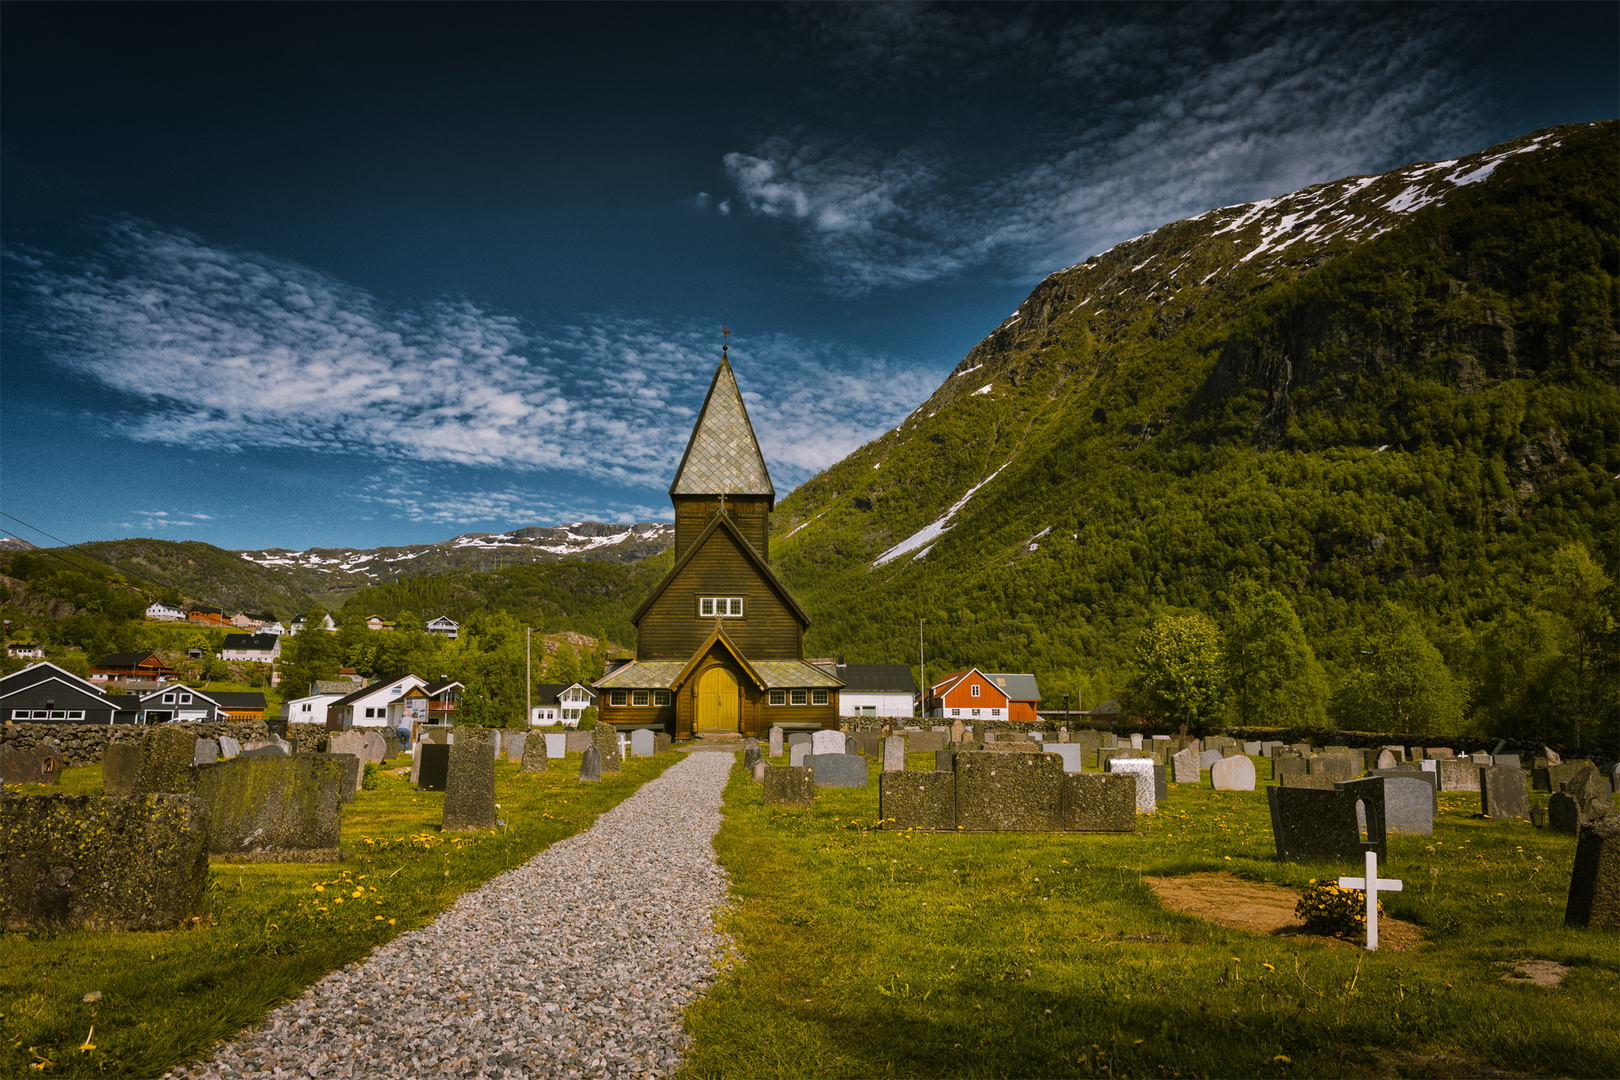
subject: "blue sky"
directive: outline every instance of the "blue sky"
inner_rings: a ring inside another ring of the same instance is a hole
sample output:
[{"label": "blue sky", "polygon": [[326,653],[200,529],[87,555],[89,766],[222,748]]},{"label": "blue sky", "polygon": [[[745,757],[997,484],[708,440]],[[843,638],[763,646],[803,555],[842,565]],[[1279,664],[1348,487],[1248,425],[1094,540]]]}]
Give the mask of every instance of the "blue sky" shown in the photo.
[{"label": "blue sky", "polygon": [[153,535],[237,547],[373,546],[572,521],[668,518],[666,491],[730,322],[735,365],[780,494],[901,420],[1048,273],[1166,222],[1330,179],[1469,152],[1547,125],[1616,116],[1620,7],[1593,5],[1032,6],[820,5],[7,5],[0,62],[0,510],[70,541]]}]

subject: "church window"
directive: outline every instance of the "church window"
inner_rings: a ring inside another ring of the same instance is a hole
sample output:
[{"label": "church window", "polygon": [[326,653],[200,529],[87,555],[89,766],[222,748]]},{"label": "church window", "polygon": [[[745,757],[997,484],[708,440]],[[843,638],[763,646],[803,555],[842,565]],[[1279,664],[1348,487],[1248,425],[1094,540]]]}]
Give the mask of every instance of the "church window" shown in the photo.
[{"label": "church window", "polygon": [[769,705],[785,705],[787,701],[787,695],[785,690],[771,690],[769,693]]},{"label": "church window", "polygon": [[823,689],[812,690],[812,704],[819,705],[825,705],[829,703],[829,694],[827,690]]},{"label": "church window", "polygon": [[663,707],[671,704],[671,695],[670,691],[664,690],[658,690],[654,692],[653,702],[655,706]]},{"label": "church window", "polygon": [[703,597],[698,600],[700,617],[727,618],[741,618],[744,612],[742,597]]},{"label": "church window", "polygon": [[610,705],[615,706],[623,706],[627,704],[628,698],[627,692],[623,690],[614,690],[610,692]]},{"label": "church window", "polygon": [[636,690],[632,692],[632,705],[637,706],[647,706],[649,703],[649,692],[645,690]]},{"label": "church window", "polygon": [[791,703],[794,705],[805,705],[807,702],[807,690],[791,690]]}]

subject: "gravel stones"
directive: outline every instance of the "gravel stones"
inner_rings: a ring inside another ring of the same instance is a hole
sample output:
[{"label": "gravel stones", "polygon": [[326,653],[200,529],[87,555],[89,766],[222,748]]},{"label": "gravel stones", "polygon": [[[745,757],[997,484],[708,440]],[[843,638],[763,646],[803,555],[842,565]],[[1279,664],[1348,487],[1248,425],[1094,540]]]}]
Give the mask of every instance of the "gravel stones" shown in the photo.
[{"label": "gravel stones", "polygon": [[692,754],[606,814],[590,830],[553,845],[525,864],[466,894],[429,926],[380,947],[365,961],[332,974],[267,1016],[259,1028],[218,1049],[211,1061],[172,1071],[170,1077],[248,1078],[448,1075],[479,1078],[668,1076],[681,1067],[684,1011],[711,983],[727,942],[712,929],[712,911],[726,898],[728,883],[714,856],[712,837],[719,825],[721,793],[735,760],[732,754]]}]

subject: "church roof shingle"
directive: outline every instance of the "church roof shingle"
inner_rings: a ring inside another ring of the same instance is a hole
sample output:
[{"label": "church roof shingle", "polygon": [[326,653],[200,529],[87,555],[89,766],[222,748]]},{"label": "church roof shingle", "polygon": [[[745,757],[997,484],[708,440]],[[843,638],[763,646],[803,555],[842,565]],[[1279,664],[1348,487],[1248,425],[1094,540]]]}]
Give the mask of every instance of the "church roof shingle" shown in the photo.
[{"label": "church roof shingle", "polygon": [[754,432],[728,359],[723,357],[717,368],[694,430],[670,488],[670,495],[769,495],[774,503],[774,490]]}]

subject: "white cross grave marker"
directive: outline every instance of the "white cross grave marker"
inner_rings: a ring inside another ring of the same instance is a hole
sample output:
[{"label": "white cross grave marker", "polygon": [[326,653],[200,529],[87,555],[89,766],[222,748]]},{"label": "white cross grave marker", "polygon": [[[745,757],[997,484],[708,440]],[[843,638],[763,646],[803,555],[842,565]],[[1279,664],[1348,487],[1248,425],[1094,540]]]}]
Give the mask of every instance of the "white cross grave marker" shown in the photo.
[{"label": "white cross grave marker", "polygon": [[1365,852],[1365,878],[1339,877],[1337,884],[1341,889],[1366,890],[1366,950],[1376,951],[1378,947],[1377,896],[1379,891],[1400,892],[1403,888],[1403,881],[1397,880],[1381,879],[1377,877],[1377,853],[1370,850]]}]

